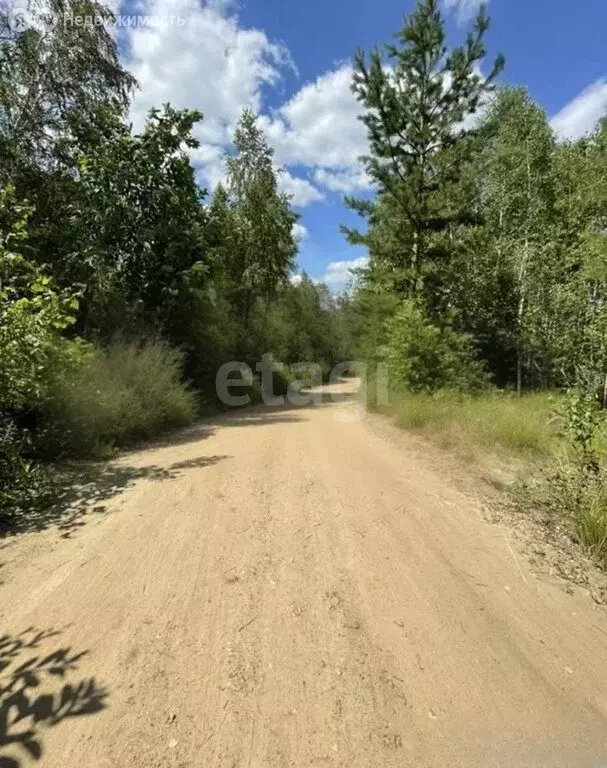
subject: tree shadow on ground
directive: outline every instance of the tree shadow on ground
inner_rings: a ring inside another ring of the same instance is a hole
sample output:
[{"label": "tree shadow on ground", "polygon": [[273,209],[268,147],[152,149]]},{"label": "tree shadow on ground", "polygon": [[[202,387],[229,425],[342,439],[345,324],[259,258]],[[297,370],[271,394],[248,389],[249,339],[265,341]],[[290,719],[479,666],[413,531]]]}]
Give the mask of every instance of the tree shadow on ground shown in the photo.
[{"label": "tree shadow on ground", "polygon": [[[210,438],[219,430],[229,426],[262,425],[273,423],[291,423],[304,421],[312,409],[352,401],[358,396],[358,392],[343,392],[331,391],[324,387],[303,387],[299,394],[313,401],[300,404],[290,402],[285,397],[285,403],[280,405],[267,405],[262,402],[229,409],[206,416],[194,424],[175,432],[148,440],[135,449],[139,452],[144,452],[190,444]],[[243,394],[236,389],[233,394]]]},{"label": "tree shadow on ground", "polygon": [[64,465],[56,475],[52,497],[49,504],[33,510],[12,522],[9,528],[2,532],[6,535],[44,530],[50,527],[55,527],[63,538],[69,538],[93,516],[104,514],[107,510],[106,502],[134,485],[140,480],[165,481],[179,477],[186,470],[211,466],[230,457],[221,455],[215,456],[202,456],[164,466],[156,464],[140,467],[128,466],[112,463],[92,463]]},{"label": "tree shadow on ground", "polygon": [[[176,478],[184,471],[213,465],[230,456],[203,456],[163,467],[156,463],[141,467],[127,466],[114,462],[87,462],[64,465],[55,476],[54,489],[51,502],[5,523],[0,522],[0,536],[39,531],[52,527],[57,528],[63,538],[71,538],[92,516],[106,514],[107,508],[105,503],[142,480],[164,481]],[[288,397],[281,405],[268,405],[261,403],[227,411],[202,420],[196,424],[162,438],[151,440],[135,449],[140,456],[155,453],[162,449],[197,443],[214,435],[217,431],[225,428],[301,422],[308,420],[315,409],[354,400],[356,393],[328,391],[324,388],[311,389],[303,388],[300,394],[308,398],[308,402],[289,402]]]},{"label": "tree shadow on ground", "polygon": [[277,423],[303,421],[301,417],[285,413],[293,406],[267,407],[260,403],[239,408],[234,408],[205,417],[195,424],[168,435],[152,439],[137,447],[137,453],[151,452],[164,448],[170,448],[195,443],[210,438],[223,428],[247,424],[253,425],[264,423],[260,416],[264,414],[279,414],[272,420]]},{"label": "tree shadow on ground", "polygon": [[21,760],[34,761],[43,761],[44,754],[41,735],[44,729],[55,726],[65,719],[96,714],[106,707],[107,691],[98,685],[94,677],[75,682],[69,680],[87,651],[76,652],[71,647],[56,647],[56,639],[62,632],[54,630],[40,630],[30,628],[18,635],[3,634],[0,638],[0,768],[17,768],[23,764]]},{"label": "tree shadow on ground", "polygon": [[160,448],[189,444],[212,437],[218,430],[229,427],[251,426],[284,423],[295,423],[305,421],[315,408],[330,406],[336,404],[355,401],[358,392],[329,392],[325,389],[313,389],[305,388],[300,391],[302,396],[310,398],[311,402],[300,403],[289,402],[287,397],[282,405],[267,405],[263,402],[230,409],[206,417],[196,424],[185,428],[166,437],[151,440],[143,446],[143,450],[154,450]]}]

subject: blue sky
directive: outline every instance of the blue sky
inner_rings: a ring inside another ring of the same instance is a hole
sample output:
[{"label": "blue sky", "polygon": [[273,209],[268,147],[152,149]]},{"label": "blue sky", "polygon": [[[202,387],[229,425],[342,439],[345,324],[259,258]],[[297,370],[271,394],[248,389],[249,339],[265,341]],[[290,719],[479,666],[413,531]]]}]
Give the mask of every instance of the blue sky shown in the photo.
[{"label": "blue sky", "polygon": [[[369,184],[357,161],[366,144],[363,126],[356,120],[359,108],[349,91],[351,54],[358,46],[367,49],[388,41],[414,6],[414,0],[240,0],[139,0],[139,11],[156,17],[153,23],[120,31],[122,56],[142,84],[133,107],[134,123],[140,125],[149,106],[169,101],[178,107],[192,106],[202,110],[206,119],[197,132],[202,146],[192,155],[202,182],[212,188],[224,175],[223,157],[242,107],[249,106],[257,111],[276,154],[277,164],[287,167],[281,182],[301,216],[299,231],[301,238],[300,265],[315,278],[325,278],[336,291],[345,284],[349,267],[364,258],[364,249],[350,247],[339,232],[340,223],[355,224],[356,218],[343,207],[343,193],[368,194]],[[506,55],[505,81],[526,85],[532,95],[546,110],[559,137],[572,138],[591,130],[599,116],[607,111],[607,1],[598,0],[488,0],[488,9],[493,21],[487,40],[490,57],[500,51]],[[476,0],[441,0],[451,42],[458,42],[480,3]],[[132,0],[127,8],[118,0],[111,0],[118,13],[132,12]]]}]

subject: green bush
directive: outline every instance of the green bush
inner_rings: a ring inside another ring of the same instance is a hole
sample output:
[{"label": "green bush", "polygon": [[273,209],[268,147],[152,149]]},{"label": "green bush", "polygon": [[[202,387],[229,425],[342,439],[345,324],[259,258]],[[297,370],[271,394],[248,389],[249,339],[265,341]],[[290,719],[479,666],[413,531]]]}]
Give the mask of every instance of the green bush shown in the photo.
[{"label": "green bush", "polygon": [[117,342],[104,349],[83,343],[69,345],[69,351],[63,353],[62,364],[55,366],[56,374],[48,387],[42,407],[43,429],[40,445],[50,454],[80,457],[105,455],[115,447],[121,447],[191,422],[196,412],[194,394],[181,382],[182,354],[162,341]]},{"label": "green bush", "polygon": [[27,239],[27,223],[31,210],[15,204],[13,187],[0,189],[0,222],[4,225],[0,231],[0,407],[16,410],[33,405],[39,398],[49,374],[48,368],[59,339],[59,333],[74,323],[74,314],[79,304],[74,295],[56,290],[51,279],[40,266],[26,259],[23,254]]},{"label": "green bush", "polygon": [[588,387],[588,382],[581,382],[578,387],[568,392],[560,405],[560,426],[564,442],[556,466],[549,466],[541,473],[523,486],[518,501],[525,506],[531,504],[561,517],[569,523],[577,539],[594,557],[607,563],[607,472],[604,466],[605,433],[607,429],[605,413],[597,403],[593,386]]},{"label": "green bush", "polygon": [[42,267],[25,258],[28,218],[31,212],[28,207],[16,203],[14,190],[11,186],[0,189],[0,524],[5,525],[13,523],[46,498],[48,487],[44,470],[32,461],[32,446],[29,432],[23,428],[24,421],[34,413],[45,391],[60,342],[59,333],[73,323],[78,303],[73,295],[56,290]]},{"label": "green bush", "polygon": [[221,295],[221,289],[211,285],[204,290],[191,287],[184,289],[180,297],[179,304],[172,321],[171,338],[177,341],[185,353],[185,375],[198,392],[203,406],[212,409],[216,404],[215,378],[218,370],[223,363],[235,358],[235,350],[238,331],[238,320],[226,298]]},{"label": "green bush", "polygon": [[316,363],[312,363],[304,362],[292,364],[290,367],[294,381],[301,382],[301,387],[311,387],[320,385],[329,378],[331,370],[327,364],[323,361]]},{"label": "green bush", "polygon": [[279,397],[287,395],[290,385],[295,379],[290,369],[286,366],[274,360],[269,360],[272,367],[272,391],[268,392],[264,391],[264,383],[262,378],[261,385],[261,392],[264,397]]},{"label": "green bush", "polygon": [[607,477],[604,469],[598,467],[592,468],[582,466],[576,453],[568,445],[557,460],[515,488],[515,499],[519,507],[524,511],[531,509],[541,509],[556,518],[565,521],[577,541],[594,557],[607,565]]},{"label": "green bush", "polygon": [[17,428],[13,420],[5,414],[0,414],[0,528],[13,524],[21,517],[46,500],[49,494],[49,485],[45,470],[30,459],[31,450],[29,436]]},{"label": "green bush", "polygon": [[598,560],[607,563],[607,492],[605,488],[605,476],[593,489],[587,491],[579,512],[573,519],[577,536],[589,553]]},{"label": "green bush", "polygon": [[396,389],[404,389],[412,391],[431,391],[446,389],[468,392],[477,391],[486,387],[489,382],[483,363],[477,359],[470,336],[459,333],[450,326],[438,327],[430,322],[419,307],[413,301],[404,301],[394,315],[387,321],[388,359],[391,386]]}]

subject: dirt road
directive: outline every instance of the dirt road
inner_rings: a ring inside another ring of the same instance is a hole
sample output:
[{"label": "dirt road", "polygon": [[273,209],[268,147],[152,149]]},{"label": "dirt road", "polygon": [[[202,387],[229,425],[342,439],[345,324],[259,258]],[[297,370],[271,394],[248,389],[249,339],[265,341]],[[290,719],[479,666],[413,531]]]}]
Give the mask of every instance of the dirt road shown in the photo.
[{"label": "dirt road", "polygon": [[346,385],[341,403],[304,408],[240,411],[201,424],[171,442],[124,457],[109,466],[102,480],[84,487],[70,517],[40,522],[48,528],[0,542],[0,622],[7,637],[0,642],[0,767],[41,765],[47,768],[186,767],[348,767],[607,766],[607,622],[604,609],[532,571],[503,527],[486,522],[473,495],[457,489],[434,458],[361,416]]}]

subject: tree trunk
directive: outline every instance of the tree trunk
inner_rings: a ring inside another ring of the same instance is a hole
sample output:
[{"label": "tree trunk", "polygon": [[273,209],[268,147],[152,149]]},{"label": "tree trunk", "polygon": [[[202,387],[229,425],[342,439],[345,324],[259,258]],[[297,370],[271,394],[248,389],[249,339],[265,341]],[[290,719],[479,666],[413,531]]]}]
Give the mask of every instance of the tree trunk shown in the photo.
[{"label": "tree trunk", "polygon": [[520,398],[522,394],[522,330],[525,307],[525,284],[527,268],[529,260],[530,241],[531,213],[532,192],[531,187],[531,172],[529,140],[527,138],[526,147],[527,151],[526,156],[527,186],[527,219],[525,229],[525,235],[523,253],[519,269],[519,291],[520,295],[519,302],[517,320],[518,325],[517,330],[517,394]]},{"label": "tree trunk", "polygon": [[518,397],[522,397],[522,352],[519,344],[517,351],[517,393]]},{"label": "tree trunk", "polygon": [[521,262],[519,274],[519,287],[520,295],[517,316],[517,393],[519,397],[522,395],[522,330],[525,306],[525,296],[523,287],[529,246],[528,241],[526,241],[524,251],[523,258]]}]

